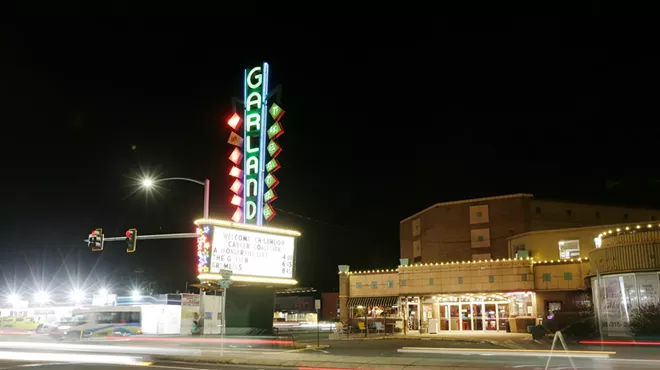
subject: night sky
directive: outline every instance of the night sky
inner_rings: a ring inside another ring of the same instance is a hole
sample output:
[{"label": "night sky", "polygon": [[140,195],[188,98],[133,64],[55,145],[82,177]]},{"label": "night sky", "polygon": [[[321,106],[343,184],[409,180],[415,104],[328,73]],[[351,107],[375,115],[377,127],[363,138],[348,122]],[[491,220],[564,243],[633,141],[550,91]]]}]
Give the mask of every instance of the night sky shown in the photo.
[{"label": "night sky", "polygon": [[103,253],[92,253],[83,241],[93,228],[102,227],[107,236],[121,236],[129,227],[137,227],[139,235],[194,231],[193,220],[202,214],[202,187],[188,183],[167,182],[158,194],[148,195],[137,190],[135,178],[143,173],[211,180],[211,215],[226,219],[231,217],[227,119],[232,113],[231,97],[241,98],[243,69],[266,60],[271,64],[271,86],[283,84],[284,134],[279,140],[281,147],[276,225],[302,231],[298,246],[297,277],[302,285],[327,291],[337,289],[336,264],[350,264],[352,269],[395,267],[398,263],[398,221],[437,202],[524,192],[547,198],[653,207],[660,206],[660,177],[657,152],[658,51],[653,30],[641,22],[625,24],[547,19],[502,19],[497,21],[429,19],[410,24],[322,30],[284,21],[275,32],[232,37],[233,25],[190,18],[155,22],[142,19],[41,20],[4,23],[0,28],[0,103],[2,180],[0,184],[0,268],[11,289],[30,290],[42,283],[55,290],[69,285],[76,269],[88,285],[137,276],[157,281],[160,292],[174,292],[195,281],[195,240],[139,241],[136,254],[126,255],[124,243],[108,243]]}]

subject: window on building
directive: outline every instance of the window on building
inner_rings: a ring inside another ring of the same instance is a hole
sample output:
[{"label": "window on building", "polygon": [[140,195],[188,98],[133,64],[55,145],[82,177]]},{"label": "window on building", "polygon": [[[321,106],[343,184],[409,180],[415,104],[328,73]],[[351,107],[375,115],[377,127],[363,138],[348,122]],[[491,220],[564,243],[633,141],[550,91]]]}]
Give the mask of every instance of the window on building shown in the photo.
[{"label": "window on building", "polygon": [[488,205],[478,205],[474,206],[470,206],[469,208],[470,220],[470,224],[475,224],[488,223],[489,221],[488,209]]},{"label": "window on building", "polygon": [[429,278],[428,283],[428,285],[434,285],[434,280],[433,278]]},{"label": "window on building", "polygon": [[595,213],[596,219],[600,219],[601,217],[600,212],[597,212]]},{"label": "window on building", "polygon": [[564,272],[564,280],[571,281],[572,279],[572,272]]},{"label": "window on building", "polygon": [[458,277],[458,284],[463,284],[463,277]]},{"label": "window on building", "polygon": [[414,240],[413,243],[413,259],[416,263],[415,259],[417,258],[420,258],[420,260],[422,255],[421,248],[421,240]]},{"label": "window on building", "polygon": [[356,284],[356,288],[359,289],[363,288],[362,287],[362,283],[361,282],[357,282]]},{"label": "window on building", "polygon": [[377,288],[378,284],[378,282],[376,281],[372,281],[371,283],[371,287],[373,288]]},{"label": "window on building", "polygon": [[400,285],[402,286],[406,286],[407,283],[405,279],[401,279],[403,280],[400,280]]},{"label": "window on building", "polygon": [[535,211],[537,215],[538,214],[541,214],[541,207],[536,207]]},{"label": "window on building", "polygon": [[571,215],[572,217],[572,210],[568,209],[567,211],[566,209],[566,215],[570,217]]},{"label": "window on building", "polygon": [[524,274],[522,274],[521,277],[522,281],[528,281],[528,274],[526,273]]},{"label": "window on building", "polygon": [[421,221],[420,219],[416,219],[412,221],[412,235],[415,236],[419,236],[421,233]]},{"label": "window on building", "polygon": [[626,213],[623,214],[623,219],[627,221],[629,219],[629,215]]},{"label": "window on building", "polygon": [[551,280],[551,274],[549,273],[543,273],[542,278],[544,282],[550,282]]},{"label": "window on building", "polygon": [[547,310],[550,316],[551,315],[552,315],[558,311],[561,311],[562,306],[562,302],[556,301],[552,301],[547,303]]},{"label": "window on building", "polygon": [[476,229],[470,230],[471,234],[471,248],[477,248],[490,247],[490,229],[485,228],[483,229]]},{"label": "window on building", "polygon": [[392,288],[394,287],[394,283],[393,280],[389,280],[388,283],[388,288]]},{"label": "window on building", "polygon": [[579,240],[563,240],[558,242],[559,248],[559,255],[561,259],[576,258],[580,257],[580,253]]},{"label": "window on building", "polygon": [[495,276],[491,275],[489,277],[489,281],[490,283],[494,283],[495,281]]}]

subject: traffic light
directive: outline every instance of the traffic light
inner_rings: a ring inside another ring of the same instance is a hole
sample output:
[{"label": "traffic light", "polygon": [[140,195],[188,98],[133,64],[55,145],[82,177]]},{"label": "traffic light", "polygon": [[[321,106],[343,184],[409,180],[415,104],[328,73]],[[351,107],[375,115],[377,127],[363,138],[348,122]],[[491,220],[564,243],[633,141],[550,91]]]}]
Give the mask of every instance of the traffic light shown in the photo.
[{"label": "traffic light", "polygon": [[126,248],[127,253],[130,253],[135,252],[136,248],[137,236],[137,229],[133,228],[130,229],[125,232],[126,237],[127,249]]},{"label": "traffic light", "polygon": [[88,246],[90,246],[93,252],[102,251],[103,249],[103,242],[104,244],[103,236],[103,232],[102,228],[98,228],[94,230],[93,230],[89,236],[88,241]]}]

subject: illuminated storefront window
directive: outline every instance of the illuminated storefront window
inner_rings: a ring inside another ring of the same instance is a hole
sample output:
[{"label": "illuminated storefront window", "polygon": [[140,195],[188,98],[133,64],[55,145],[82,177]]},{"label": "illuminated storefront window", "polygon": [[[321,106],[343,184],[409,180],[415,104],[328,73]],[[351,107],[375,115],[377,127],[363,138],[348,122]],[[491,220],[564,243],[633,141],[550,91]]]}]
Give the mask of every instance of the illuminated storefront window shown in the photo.
[{"label": "illuminated storefront window", "polygon": [[561,259],[576,258],[580,258],[580,253],[579,240],[564,240],[558,242],[559,250],[559,255]]},{"label": "illuminated storefront window", "polygon": [[660,301],[660,281],[658,272],[651,273],[619,274],[596,277],[592,278],[593,299],[599,323],[605,334],[613,336],[625,336],[629,335],[628,327],[630,322],[630,318],[636,309],[643,305]]}]

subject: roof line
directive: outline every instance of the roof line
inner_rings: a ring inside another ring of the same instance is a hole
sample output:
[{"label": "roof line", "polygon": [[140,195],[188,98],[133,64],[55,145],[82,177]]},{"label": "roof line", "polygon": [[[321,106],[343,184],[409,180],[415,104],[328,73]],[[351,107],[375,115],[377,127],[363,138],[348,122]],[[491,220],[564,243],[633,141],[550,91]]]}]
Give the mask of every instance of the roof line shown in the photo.
[{"label": "roof line", "polygon": [[464,200],[452,201],[447,202],[437,203],[419,212],[400,221],[402,223],[414,218],[436,207],[452,205],[471,203],[487,201],[494,200],[516,198],[527,197],[532,198],[533,194],[522,193],[513,194],[507,195],[478,198]]},{"label": "roof line", "polygon": [[603,225],[598,225],[578,227],[555,229],[550,229],[530,231],[523,233],[514,235],[506,238],[508,240],[512,240],[521,237],[529,235],[547,233],[558,232],[573,231],[593,229],[610,229],[618,227],[635,226],[639,225],[642,226],[648,224],[654,224],[659,221],[647,221],[643,222],[631,222],[619,223]]}]

